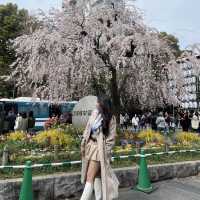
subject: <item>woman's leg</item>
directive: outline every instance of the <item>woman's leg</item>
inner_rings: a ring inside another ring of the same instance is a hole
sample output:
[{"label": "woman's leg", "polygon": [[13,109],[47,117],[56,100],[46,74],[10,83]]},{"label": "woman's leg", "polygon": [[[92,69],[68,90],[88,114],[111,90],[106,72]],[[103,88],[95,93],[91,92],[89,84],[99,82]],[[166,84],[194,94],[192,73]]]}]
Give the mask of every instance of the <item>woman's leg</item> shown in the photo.
[{"label": "woman's leg", "polygon": [[97,176],[100,170],[100,162],[94,161],[90,161],[89,164],[87,172],[87,182],[89,182],[93,184],[94,182],[95,177]]},{"label": "woman's leg", "polygon": [[90,161],[88,166],[87,173],[87,178],[86,183],[82,196],[80,200],[90,200],[92,196],[94,187],[93,184],[94,186],[94,181],[97,174],[100,169],[100,163],[95,161]]}]

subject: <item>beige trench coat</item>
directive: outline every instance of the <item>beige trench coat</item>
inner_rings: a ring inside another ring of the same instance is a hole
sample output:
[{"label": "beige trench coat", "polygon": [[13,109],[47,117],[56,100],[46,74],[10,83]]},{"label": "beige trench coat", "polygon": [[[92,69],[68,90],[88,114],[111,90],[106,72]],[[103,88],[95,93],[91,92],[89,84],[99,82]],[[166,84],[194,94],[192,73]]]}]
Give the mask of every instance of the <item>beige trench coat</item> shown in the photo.
[{"label": "beige trench coat", "polygon": [[[97,140],[99,155],[100,159],[101,173],[102,187],[103,199],[101,200],[111,200],[117,198],[118,198],[118,191],[119,183],[117,178],[112,169],[110,164],[111,156],[111,151],[113,147],[115,142],[116,128],[116,118],[113,116],[110,123],[109,130],[109,134],[106,138],[103,134],[102,130],[100,130]],[[91,116],[88,122],[85,130],[84,133],[82,143],[80,147],[84,149],[89,139],[91,131],[91,125],[94,120],[95,120],[97,113],[97,111],[94,111]],[[88,165],[88,159],[87,161],[83,155],[82,160],[82,175],[81,180],[83,184],[86,182],[86,178]]]}]

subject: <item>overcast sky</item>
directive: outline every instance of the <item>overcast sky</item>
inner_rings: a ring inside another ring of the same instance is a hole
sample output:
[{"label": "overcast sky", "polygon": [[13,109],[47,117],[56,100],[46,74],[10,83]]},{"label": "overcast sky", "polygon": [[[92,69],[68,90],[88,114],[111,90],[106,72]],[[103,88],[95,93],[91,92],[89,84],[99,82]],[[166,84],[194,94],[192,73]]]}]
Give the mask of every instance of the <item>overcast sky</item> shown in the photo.
[{"label": "overcast sky", "polygon": [[[180,42],[182,48],[184,48],[191,44],[199,42],[200,44],[200,22],[199,24],[200,14],[199,10],[200,6],[200,0],[137,0],[136,5],[141,8],[144,13],[146,23],[162,31],[166,31],[175,35],[179,38]],[[20,8],[24,7],[32,11],[36,10],[40,8],[46,11],[52,7],[60,8],[62,0],[0,0],[0,4],[4,4],[8,2],[13,2],[18,4]]]},{"label": "overcast sky", "polygon": [[200,42],[200,22],[199,24],[200,14],[199,10],[200,6],[200,0],[137,0],[136,5],[142,9],[144,13],[146,22],[150,25],[162,31],[166,31],[175,35],[179,38],[182,47],[186,47],[190,44]]}]

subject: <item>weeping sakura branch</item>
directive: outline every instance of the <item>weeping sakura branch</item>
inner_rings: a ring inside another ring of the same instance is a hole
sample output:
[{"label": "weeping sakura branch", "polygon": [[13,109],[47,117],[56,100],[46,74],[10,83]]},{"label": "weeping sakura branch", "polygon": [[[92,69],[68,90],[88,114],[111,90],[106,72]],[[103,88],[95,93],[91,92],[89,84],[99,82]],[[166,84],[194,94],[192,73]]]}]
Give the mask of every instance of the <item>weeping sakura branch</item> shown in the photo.
[{"label": "weeping sakura branch", "polygon": [[[131,104],[135,105],[139,108],[153,108],[174,102],[176,95],[172,97],[170,90],[168,77],[169,73],[182,73],[173,68],[173,64],[167,71],[165,67],[170,60],[174,59],[170,48],[165,40],[160,38],[158,32],[154,29],[147,27],[143,22],[142,15],[136,7],[132,6],[130,10],[122,6],[115,7],[114,5],[97,8],[89,13],[86,13],[83,6],[78,6],[75,2],[66,7],[64,11],[53,11],[50,16],[45,16],[40,28],[31,34],[18,37],[14,43],[18,59],[13,65],[15,69],[11,77],[16,80],[18,88],[24,91],[33,91],[33,95],[43,98],[47,98],[51,100],[65,100],[78,99],[85,95],[92,94],[99,94],[103,92],[111,96],[114,106],[116,112],[119,112],[121,107]],[[172,78],[177,79],[180,74],[175,74]],[[94,91],[94,81],[97,86]],[[99,87],[100,82],[102,87]]]}]

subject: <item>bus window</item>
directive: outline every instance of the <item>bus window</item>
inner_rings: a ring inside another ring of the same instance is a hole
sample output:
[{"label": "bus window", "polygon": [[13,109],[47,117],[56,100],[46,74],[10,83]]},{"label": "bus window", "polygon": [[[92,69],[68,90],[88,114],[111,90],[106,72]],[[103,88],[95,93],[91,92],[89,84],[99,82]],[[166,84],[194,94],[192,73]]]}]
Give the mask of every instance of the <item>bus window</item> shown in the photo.
[{"label": "bus window", "polygon": [[34,117],[37,118],[49,118],[49,108],[48,103],[43,103],[43,102],[41,103],[34,103],[33,107]]},{"label": "bus window", "polygon": [[23,112],[27,113],[31,111],[32,109],[32,103],[30,102],[17,102],[18,108],[18,112],[21,113],[25,113]]},{"label": "bus window", "polygon": [[67,102],[69,103],[65,103],[61,104],[61,109],[62,113],[71,113],[75,105],[75,103],[73,103]]},{"label": "bus window", "polygon": [[5,102],[4,105],[4,110],[6,115],[7,115],[9,111],[14,111],[16,114],[18,111],[18,107],[16,103],[12,102]]}]

